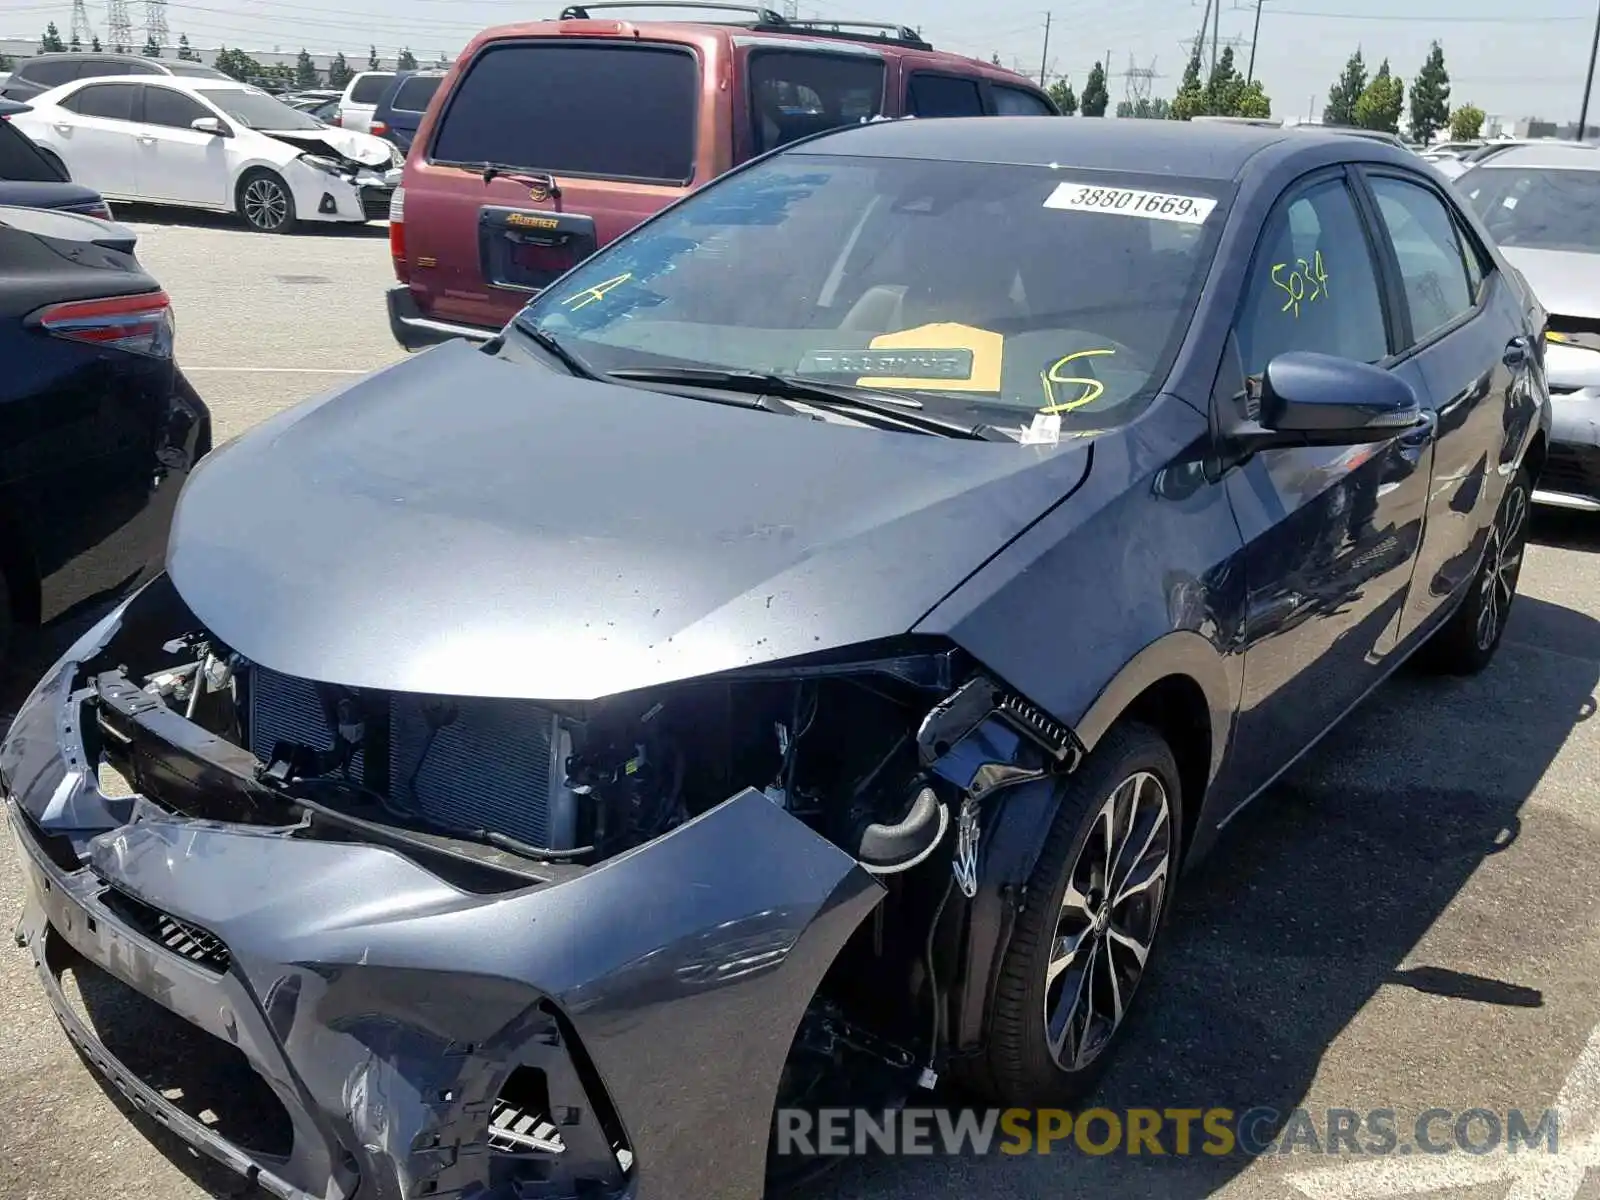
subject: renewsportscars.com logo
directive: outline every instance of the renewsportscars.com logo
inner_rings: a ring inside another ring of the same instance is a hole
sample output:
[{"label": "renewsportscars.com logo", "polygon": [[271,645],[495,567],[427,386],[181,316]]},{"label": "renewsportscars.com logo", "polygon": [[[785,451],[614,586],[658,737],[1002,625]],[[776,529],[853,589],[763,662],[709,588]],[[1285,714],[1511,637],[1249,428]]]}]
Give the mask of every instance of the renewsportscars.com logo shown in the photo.
[{"label": "renewsportscars.com logo", "polygon": [[1054,1154],[1227,1157],[1301,1153],[1370,1156],[1559,1152],[1560,1115],[1557,1110],[1496,1112],[1481,1107],[1459,1111],[1433,1107],[1409,1117],[1391,1109],[1280,1110],[1261,1106],[1243,1111],[1225,1108],[1091,1109],[1078,1113],[1060,1109],[905,1109],[873,1112],[859,1109],[778,1110],[775,1132],[778,1155],[843,1156],[877,1153],[912,1155]]}]

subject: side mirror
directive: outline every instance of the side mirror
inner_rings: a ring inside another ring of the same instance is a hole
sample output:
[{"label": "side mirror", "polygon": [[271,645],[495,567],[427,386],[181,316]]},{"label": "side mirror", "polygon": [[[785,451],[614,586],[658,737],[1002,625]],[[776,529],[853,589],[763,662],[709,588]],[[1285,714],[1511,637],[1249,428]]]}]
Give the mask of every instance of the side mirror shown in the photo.
[{"label": "side mirror", "polygon": [[232,132],[220,118],[208,116],[192,120],[190,128],[196,131],[220,137],[232,137]]},{"label": "side mirror", "polygon": [[1345,446],[1380,441],[1417,426],[1423,419],[1418,399],[1407,381],[1381,368],[1350,359],[1311,352],[1287,352],[1269,361],[1262,378],[1259,423],[1235,430],[1235,439],[1247,452],[1273,446]]}]

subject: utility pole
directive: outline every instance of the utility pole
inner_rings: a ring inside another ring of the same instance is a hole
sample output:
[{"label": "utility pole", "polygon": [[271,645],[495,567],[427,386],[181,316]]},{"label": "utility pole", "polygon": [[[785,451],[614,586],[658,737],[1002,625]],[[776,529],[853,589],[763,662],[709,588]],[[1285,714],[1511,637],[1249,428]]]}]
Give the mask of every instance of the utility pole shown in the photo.
[{"label": "utility pole", "polygon": [[1052,13],[1046,12],[1045,17],[1044,39],[1040,75],[1040,87],[1047,86],[1046,76],[1048,68],[1048,52],[1052,18]]},{"label": "utility pole", "polygon": [[1247,85],[1253,81],[1253,68],[1256,55],[1256,48],[1258,39],[1261,16],[1262,0],[1256,0],[1254,26],[1251,41],[1251,47],[1246,81]]},{"label": "utility pole", "polygon": [[1212,8],[1212,17],[1213,21],[1212,30],[1211,59],[1210,65],[1213,73],[1217,66],[1220,17],[1221,0],[1216,0]]},{"label": "utility pole", "polygon": [[1595,28],[1577,131],[1576,139],[1582,141],[1585,136],[1587,119],[1596,64],[1597,52],[1600,52],[1600,11],[1597,11]]}]

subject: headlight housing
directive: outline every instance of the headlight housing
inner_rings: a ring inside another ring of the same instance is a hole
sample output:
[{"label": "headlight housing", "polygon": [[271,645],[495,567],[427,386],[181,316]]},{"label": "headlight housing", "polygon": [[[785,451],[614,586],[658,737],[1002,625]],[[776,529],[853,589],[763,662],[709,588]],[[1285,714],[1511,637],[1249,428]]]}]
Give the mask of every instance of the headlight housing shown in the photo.
[{"label": "headlight housing", "polygon": [[330,175],[345,175],[345,164],[333,157],[311,154],[303,154],[299,160],[305,164]]}]

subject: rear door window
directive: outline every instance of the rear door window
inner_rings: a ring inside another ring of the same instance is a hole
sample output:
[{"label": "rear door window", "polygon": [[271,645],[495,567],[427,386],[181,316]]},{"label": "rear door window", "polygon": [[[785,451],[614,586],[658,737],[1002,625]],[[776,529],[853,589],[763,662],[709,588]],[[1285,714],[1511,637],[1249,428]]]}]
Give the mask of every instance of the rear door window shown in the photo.
[{"label": "rear door window", "polygon": [[55,59],[42,62],[21,64],[16,72],[19,78],[46,88],[52,88],[76,79],[82,63],[64,59]]},{"label": "rear door window", "polygon": [[377,104],[393,78],[393,74],[366,74],[356,81],[350,96],[350,102],[358,104]]},{"label": "rear door window", "polygon": [[7,122],[0,120],[0,180],[19,182],[65,182],[63,177],[50,162],[41,155],[27,137]]},{"label": "rear door window", "polygon": [[489,163],[560,175],[683,185],[693,179],[700,65],[688,50],[637,44],[624,46],[553,42],[507,43],[491,47],[476,58],[449,97],[430,152],[434,162],[461,165]]},{"label": "rear door window", "polygon": [[1042,98],[1031,92],[1016,88],[992,84],[991,89],[996,115],[1009,116],[1043,116],[1054,115],[1051,109]]},{"label": "rear door window", "polygon": [[123,121],[133,121],[134,106],[139,85],[128,83],[109,83],[84,86],[63,101],[62,107],[84,116]]},{"label": "rear door window", "polygon": [[759,154],[817,132],[872,119],[882,113],[886,68],[882,59],[874,56],[760,50],[752,52],[748,67],[754,152]]},{"label": "rear door window", "polygon": [[190,129],[194,120],[215,115],[193,98],[174,89],[155,85],[145,85],[144,91],[143,121],[149,124],[180,129]]},{"label": "rear door window", "polygon": [[425,111],[442,81],[442,76],[412,76],[401,83],[392,102],[391,107],[398,111],[421,113]]},{"label": "rear door window", "polygon": [[977,82],[973,79],[926,73],[918,73],[911,76],[909,88],[910,112],[917,117],[956,117],[984,115],[982,96]]},{"label": "rear door window", "polygon": [[78,78],[120,75],[155,74],[161,73],[158,67],[140,62],[124,62],[113,59],[91,59],[86,60],[78,74]]}]

